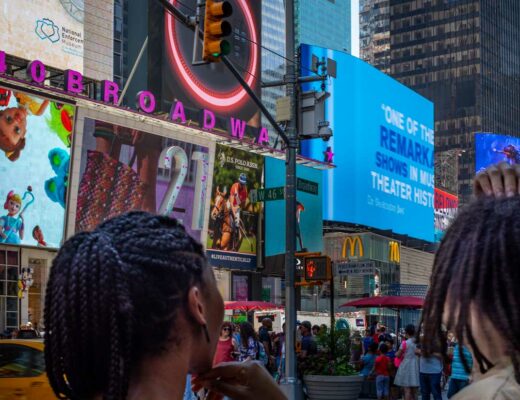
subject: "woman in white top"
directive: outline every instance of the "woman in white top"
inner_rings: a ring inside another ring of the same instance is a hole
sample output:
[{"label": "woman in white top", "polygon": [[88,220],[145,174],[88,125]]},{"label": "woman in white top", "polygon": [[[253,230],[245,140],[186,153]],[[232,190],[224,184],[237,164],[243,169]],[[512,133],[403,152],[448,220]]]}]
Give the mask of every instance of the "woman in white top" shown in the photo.
[{"label": "woman in white top", "polygon": [[397,358],[402,360],[397,372],[394,382],[395,385],[403,387],[404,391],[404,400],[416,400],[417,389],[420,385],[419,378],[419,371],[418,358],[416,354],[415,331],[415,325],[408,325],[405,330],[407,340],[402,345],[396,355]]}]

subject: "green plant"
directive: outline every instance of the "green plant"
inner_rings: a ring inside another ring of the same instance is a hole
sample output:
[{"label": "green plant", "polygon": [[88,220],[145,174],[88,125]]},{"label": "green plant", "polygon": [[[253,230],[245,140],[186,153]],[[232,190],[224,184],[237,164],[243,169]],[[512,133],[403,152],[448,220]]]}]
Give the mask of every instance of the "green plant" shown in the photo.
[{"label": "green plant", "polygon": [[308,356],[304,360],[300,360],[298,365],[301,375],[315,375],[342,376],[355,375],[359,373],[350,364],[351,350],[350,329],[342,329],[338,330],[322,332],[315,338],[317,343],[318,351],[316,355]]}]

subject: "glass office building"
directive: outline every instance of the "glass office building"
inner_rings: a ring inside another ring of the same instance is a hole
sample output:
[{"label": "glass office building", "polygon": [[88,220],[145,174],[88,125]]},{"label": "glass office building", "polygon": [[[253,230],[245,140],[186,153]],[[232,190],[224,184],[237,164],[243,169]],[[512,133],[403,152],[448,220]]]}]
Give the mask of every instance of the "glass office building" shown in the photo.
[{"label": "glass office building", "polygon": [[369,63],[383,72],[390,73],[390,0],[360,0],[359,6],[360,58]]},{"label": "glass office building", "polygon": [[479,131],[500,133],[520,136],[520,35],[516,22],[520,19],[520,2],[513,0],[501,0],[498,7],[496,0],[390,0],[391,42],[391,75],[433,101],[435,106],[436,157],[442,157],[450,153],[458,155],[458,165],[454,172],[457,177],[451,181],[458,182],[457,190],[461,202],[467,202],[471,194],[471,182],[475,174],[474,151],[474,133]]}]

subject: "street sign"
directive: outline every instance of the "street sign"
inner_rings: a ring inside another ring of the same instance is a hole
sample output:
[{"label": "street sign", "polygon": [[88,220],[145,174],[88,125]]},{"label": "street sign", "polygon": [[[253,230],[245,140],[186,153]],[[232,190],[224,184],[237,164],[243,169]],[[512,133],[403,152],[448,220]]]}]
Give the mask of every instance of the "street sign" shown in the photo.
[{"label": "street sign", "polygon": [[253,202],[263,202],[268,201],[283,200],[285,197],[285,187],[276,187],[274,188],[269,188],[253,190],[250,191],[250,200]]},{"label": "street sign", "polygon": [[375,263],[372,261],[354,261],[352,262],[344,262],[336,264],[336,275],[375,275],[376,271]]},{"label": "street sign", "polygon": [[298,177],[297,182],[297,190],[303,192],[315,195],[318,195],[319,191],[319,187],[318,183],[304,179]]}]

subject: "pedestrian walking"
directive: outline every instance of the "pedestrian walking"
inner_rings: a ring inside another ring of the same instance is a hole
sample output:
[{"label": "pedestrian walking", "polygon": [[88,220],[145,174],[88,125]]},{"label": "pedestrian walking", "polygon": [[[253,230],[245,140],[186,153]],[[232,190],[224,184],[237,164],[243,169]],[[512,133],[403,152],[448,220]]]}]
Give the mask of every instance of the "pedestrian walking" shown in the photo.
[{"label": "pedestrian walking", "polygon": [[406,340],[398,351],[396,355],[397,358],[401,358],[401,362],[397,371],[394,383],[398,386],[402,387],[404,391],[404,400],[415,400],[417,395],[417,390],[420,386],[418,357],[416,353],[416,347],[415,335],[416,331],[414,325],[408,325],[405,329],[405,336]]},{"label": "pedestrian walking", "polygon": [[315,355],[317,352],[317,345],[313,336],[312,335],[312,324],[308,321],[303,321],[300,326],[300,330],[302,335],[301,343],[302,342],[301,348],[300,359],[304,359],[310,355]]},{"label": "pedestrian walking", "polygon": [[391,370],[393,366],[390,359],[387,355],[388,350],[388,346],[384,343],[382,343],[379,348],[380,355],[376,357],[373,369],[371,375],[376,375],[376,389],[378,400],[388,400],[390,392],[390,378]]},{"label": "pedestrian walking", "polygon": [[221,331],[214,357],[213,364],[215,366],[223,362],[228,362],[235,361],[238,349],[238,345],[232,335],[233,327],[232,323],[228,322],[224,322],[221,327]]},{"label": "pedestrian walking", "polygon": [[464,388],[469,385],[470,374],[466,370],[465,363],[470,371],[473,367],[473,361],[472,356],[468,349],[464,346],[460,346],[456,342],[453,348],[453,356],[451,374],[448,389],[448,398],[451,398]]},{"label": "pedestrian walking", "polygon": [[364,380],[362,385],[360,397],[366,397],[370,392],[370,385],[372,381],[373,383],[373,378],[371,374],[374,367],[375,361],[377,356],[378,346],[376,343],[371,343],[366,354],[361,358],[361,366],[360,375],[364,377]]},{"label": "pedestrian walking", "polygon": [[433,396],[433,400],[442,400],[442,394],[441,383],[443,368],[442,356],[438,353],[428,353],[424,350],[417,350],[418,354],[420,354],[419,368],[420,374],[420,382],[421,400],[430,400],[431,396]]},{"label": "pedestrian walking", "polygon": [[66,241],[54,259],[47,285],[45,312],[45,360],[47,376],[57,397],[75,399],[183,399],[188,372],[196,375],[196,391],[204,386],[214,394],[243,399],[286,399],[269,374],[257,363],[232,363],[212,369],[213,354],[218,341],[224,310],[224,305],[211,268],[207,262],[202,245],[190,237],[180,223],[173,219],[141,212],[133,212],[106,221],[92,231],[79,233]]},{"label": "pedestrian walking", "polygon": [[273,373],[275,372],[275,361],[273,349],[273,345],[271,340],[272,324],[272,320],[269,318],[264,318],[262,321],[262,325],[259,329],[259,336],[258,334],[259,342],[262,344],[266,354],[268,361],[267,367],[270,372]]},{"label": "pedestrian walking", "polygon": [[258,339],[254,329],[252,325],[248,322],[244,322],[240,324],[240,329],[241,343],[239,349],[239,354],[238,361],[243,362],[251,360],[256,360],[258,352]]},{"label": "pedestrian walking", "polygon": [[520,343],[518,339],[520,299],[517,292],[520,285],[520,270],[517,265],[520,250],[520,168],[504,163],[497,166],[492,166],[477,176],[474,187],[477,198],[458,213],[442,241],[435,258],[430,287],[425,303],[422,317],[424,325],[425,347],[431,349],[440,338],[439,326],[444,322],[456,335],[460,346],[467,345],[480,372],[471,384],[451,399],[458,400],[505,400],[520,399]]},{"label": "pedestrian walking", "polygon": [[371,332],[368,328],[365,332],[365,336],[363,339],[362,343],[363,349],[363,353],[364,355],[368,353],[369,349],[371,344],[374,343],[373,336],[371,333]]}]

